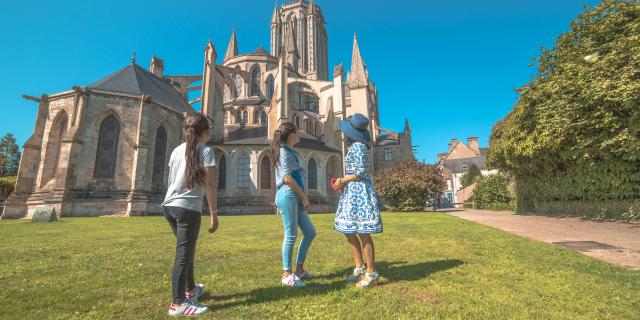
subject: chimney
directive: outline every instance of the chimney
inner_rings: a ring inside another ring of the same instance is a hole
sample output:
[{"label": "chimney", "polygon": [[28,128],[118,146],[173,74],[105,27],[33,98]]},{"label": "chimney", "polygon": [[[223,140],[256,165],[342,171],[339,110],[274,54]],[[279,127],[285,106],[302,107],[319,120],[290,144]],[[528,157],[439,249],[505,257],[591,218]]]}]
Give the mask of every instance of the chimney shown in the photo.
[{"label": "chimney", "polygon": [[438,163],[439,163],[444,160],[444,159],[447,155],[449,153],[441,153],[437,154]]},{"label": "chimney", "polygon": [[164,66],[163,60],[158,57],[157,58],[154,54],[152,57],[150,68],[150,72],[159,76],[163,76]]},{"label": "chimney", "polygon": [[478,142],[478,137],[469,137],[468,140],[468,145],[473,151],[476,155],[480,155],[480,152]]},{"label": "chimney", "polygon": [[451,152],[456,145],[457,144],[457,140],[454,138],[452,138],[450,144],[448,145],[449,149],[449,152]]}]

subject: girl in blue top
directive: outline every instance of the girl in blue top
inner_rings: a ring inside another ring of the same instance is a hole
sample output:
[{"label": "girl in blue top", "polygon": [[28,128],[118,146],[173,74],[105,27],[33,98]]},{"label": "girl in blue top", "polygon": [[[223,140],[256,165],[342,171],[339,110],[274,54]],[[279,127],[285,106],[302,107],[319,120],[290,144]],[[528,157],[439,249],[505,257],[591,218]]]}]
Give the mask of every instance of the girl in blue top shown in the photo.
[{"label": "girl in blue top", "polygon": [[[356,282],[356,287],[361,288],[377,285],[378,274],[375,269],[375,253],[373,241],[369,234],[382,233],[383,229],[382,222],[379,211],[379,201],[372,180],[367,173],[368,169],[369,147],[371,136],[368,130],[369,124],[368,118],[361,114],[357,113],[340,123],[341,129],[347,139],[349,149],[345,157],[345,177],[336,179],[333,185],[334,190],[342,190],[339,201],[334,224],[335,231],[345,234],[356,265],[353,274],[347,277],[348,281]],[[366,268],[363,259],[363,250],[367,259]]]},{"label": "girl in blue top", "polygon": [[[312,274],[304,269],[304,264],[309,247],[316,234],[313,224],[307,213],[310,204],[304,189],[302,177],[304,170],[300,164],[297,157],[291,148],[300,141],[295,124],[285,121],[275,132],[271,143],[270,150],[276,174],[276,185],[277,191],[275,199],[276,206],[280,211],[284,227],[284,239],[282,249],[283,267],[282,284],[291,287],[305,287],[305,279],[311,278]],[[301,229],[303,236],[299,246],[296,261],[296,271],[292,272],[291,260],[298,227]]]}]

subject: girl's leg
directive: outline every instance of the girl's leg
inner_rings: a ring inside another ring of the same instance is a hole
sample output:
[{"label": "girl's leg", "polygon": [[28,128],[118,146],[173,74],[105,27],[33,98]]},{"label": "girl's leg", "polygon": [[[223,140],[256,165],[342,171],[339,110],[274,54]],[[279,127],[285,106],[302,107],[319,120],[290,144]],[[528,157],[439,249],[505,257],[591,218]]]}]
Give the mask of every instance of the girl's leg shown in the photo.
[{"label": "girl's leg", "polygon": [[291,262],[294,244],[297,237],[298,213],[298,202],[297,198],[293,192],[278,192],[277,197],[277,205],[280,210],[284,228],[284,236],[282,249],[283,269],[283,277],[289,276],[291,274],[292,270]]},{"label": "girl's leg", "polygon": [[370,235],[368,234],[360,234],[359,237],[362,242],[363,248],[367,261],[367,273],[371,273],[375,271],[375,253],[373,241]]},{"label": "girl's leg", "polygon": [[175,223],[176,247],[176,252],[172,274],[172,286],[173,304],[176,305],[182,304],[185,300],[185,295],[189,274],[189,266],[192,262],[195,254],[196,241],[198,236],[201,218],[199,213],[175,207],[169,207],[167,213]]},{"label": "girl's leg", "polygon": [[304,264],[308,250],[312,242],[316,235],[316,231],[312,222],[307,212],[299,207],[298,212],[298,225],[302,232],[303,236],[300,243],[296,260],[297,265],[296,268],[296,273],[299,274],[304,270]]},{"label": "girl's leg", "polygon": [[346,236],[349,246],[351,252],[355,262],[356,267],[362,267],[364,264],[362,256],[362,251],[360,241],[359,241],[357,236],[355,235],[346,234],[345,236]]}]

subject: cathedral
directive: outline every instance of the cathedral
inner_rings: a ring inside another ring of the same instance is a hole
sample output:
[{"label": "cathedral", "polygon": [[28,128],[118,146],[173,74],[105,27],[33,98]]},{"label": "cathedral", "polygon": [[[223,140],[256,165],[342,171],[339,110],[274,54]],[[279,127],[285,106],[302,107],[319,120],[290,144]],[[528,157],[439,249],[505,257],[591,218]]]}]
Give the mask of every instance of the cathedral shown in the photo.
[{"label": "cathedral", "polygon": [[[24,144],[15,191],[7,200],[2,218],[30,218],[38,207],[53,207],[60,216],[138,215],[159,214],[167,185],[168,159],[171,151],[182,142],[181,122],[186,112],[195,112],[193,104],[200,104],[200,111],[210,119],[212,127],[209,145],[215,149],[217,168],[218,205],[222,214],[272,213],[275,189],[271,160],[267,155],[270,138],[281,122],[294,122],[302,138],[295,151],[306,170],[305,185],[314,212],[329,212],[335,209],[338,196],[328,185],[328,178],[342,175],[342,156],[345,150],[338,121],[360,112],[369,118],[373,141],[370,158],[370,172],[388,167],[396,160],[413,156],[410,125],[406,119],[403,131],[397,132],[381,127],[377,88],[371,80],[354,34],[351,65],[347,75],[341,64],[328,71],[328,39],[323,12],[313,1],[298,0],[275,6],[270,23],[270,50],[260,47],[251,52],[239,53],[237,34],[233,31],[223,56],[219,57],[214,44],[209,41],[204,47],[203,74],[173,76],[164,74],[164,60],[153,56],[148,70],[137,64],[134,56],[129,65],[94,83],[58,93],[24,97],[37,103],[38,111],[33,134]],[[200,91],[198,98],[189,99],[189,92]]]}]

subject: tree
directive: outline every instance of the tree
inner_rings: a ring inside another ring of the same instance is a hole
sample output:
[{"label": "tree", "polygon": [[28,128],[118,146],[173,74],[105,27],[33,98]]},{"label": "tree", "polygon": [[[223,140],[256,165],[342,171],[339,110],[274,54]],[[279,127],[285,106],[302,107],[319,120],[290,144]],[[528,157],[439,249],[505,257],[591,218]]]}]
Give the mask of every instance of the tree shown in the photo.
[{"label": "tree", "polygon": [[461,180],[461,184],[463,188],[464,188],[471,185],[476,182],[482,177],[480,169],[474,164],[472,164],[469,168],[467,172],[462,175]]},{"label": "tree", "polygon": [[562,201],[628,201],[640,198],[640,37],[640,0],[604,0],[594,7],[589,7],[572,22],[570,30],[557,38],[554,49],[544,49],[536,60],[539,72],[529,83],[517,90],[519,98],[513,110],[492,128],[488,158],[488,165],[515,176],[519,211],[535,211],[539,204]]},{"label": "tree", "polygon": [[421,163],[412,158],[397,161],[392,167],[377,172],[374,177],[376,189],[387,206],[394,210],[405,211],[412,211],[423,210],[426,206],[428,201],[433,198],[439,193],[445,190],[446,183],[437,166],[424,164]]},{"label": "tree", "polygon": [[512,210],[515,206],[515,197],[510,189],[511,179],[507,174],[494,174],[481,178],[474,189],[473,194],[474,207],[478,209],[507,210]]},{"label": "tree", "polygon": [[5,136],[0,139],[0,176],[16,176],[20,160],[20,153],[19,148],[14,137],[11,133],[7,133]]}]

